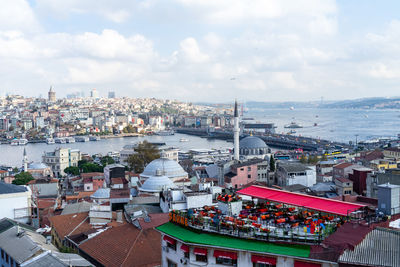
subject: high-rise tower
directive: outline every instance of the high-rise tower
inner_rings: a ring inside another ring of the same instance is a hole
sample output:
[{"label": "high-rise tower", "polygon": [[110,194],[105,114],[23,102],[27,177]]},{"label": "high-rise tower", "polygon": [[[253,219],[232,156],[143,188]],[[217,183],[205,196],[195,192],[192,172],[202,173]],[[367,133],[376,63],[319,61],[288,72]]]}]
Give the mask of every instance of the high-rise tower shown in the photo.
[{"label": "high-rise tower", "polygon": [[53,89],[51,85],[49,92],[48,93],[48,101],[51,102],[56,102],[56,94],[53,90]]},{"label": "high-rise tower", "polygon": [[239,161],[239,136],[240,132],[239,125],[239,118],[237,102],[235,99],[234,116],[234,159],[235,161]]}]

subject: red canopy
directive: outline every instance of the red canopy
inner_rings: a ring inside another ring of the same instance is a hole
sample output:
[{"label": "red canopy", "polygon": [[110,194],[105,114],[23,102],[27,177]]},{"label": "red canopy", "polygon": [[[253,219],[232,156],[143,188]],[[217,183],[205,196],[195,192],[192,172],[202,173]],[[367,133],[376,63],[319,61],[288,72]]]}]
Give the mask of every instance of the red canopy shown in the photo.
[{"label": "red canopy", "polygon": [[295,206],[304,207],[309,209],[343,216],[347,216],[351,212],[355,211],[365,206],[363,205],[346,202],[324,198],[312,196],[275,189],[253,185],[247,188],[245,188],[237,192],[239,194],[247,195],[252,197],[270,200],[271,201],[283,203]]},{"label": "red canopy", "polygon": [[189,246],[188,246],[184,244],[181,245],[181,250],[185,252],[185,253],[189,252]]},{"label": "red canopy", "polygon": [[275,257],[271,257],[258,255],[252,255],[251,257],[251,261],[254,263],[268,264],[272,265],[276,265],[277,259]]},{"label": "red canopy", "polygon": [[320,267],[321,265],[322,264],[308,262],[300,261],[295,260],[294,265],[294,267]]},{"label": "red canopy", "polygon": [[163,240],[164,240],[172,245],[174,245],[176,242],[176,240],[168,236],[164,235]]},{"label": "red canopy", "polygon": [[224,251],[218,250],[214,250],[214,257],[217,258],[226,258],[234,260],[238,259],[237,258],[237,253],[233,252]]},{"label": "red canopy", "polygon": [[194,254],[199,255],[203,255],[203,256],[207,255],[207,249],[201,248],[195,248],[194,250]]}]

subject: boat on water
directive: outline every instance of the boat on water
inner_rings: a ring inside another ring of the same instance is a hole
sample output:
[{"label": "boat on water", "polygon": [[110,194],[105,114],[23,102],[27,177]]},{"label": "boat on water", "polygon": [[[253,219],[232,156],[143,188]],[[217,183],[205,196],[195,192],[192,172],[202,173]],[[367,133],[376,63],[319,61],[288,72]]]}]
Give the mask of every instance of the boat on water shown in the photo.
[{"label": "boat on water", "polygon": [[299,128],[303,128],[303,126],[293,121],[291,123],[284,126],[284,128],[294,129]]},{"label": "boat on water", "polygon": [[317,126],[319,125],[316,123],[314,123],[315,128]]},{"label": "boat on water", "polygon": [[65,138],[66,142],[67,143],[75,143],[75,138],[71,137],[67,137]]},{"label": "boat on water", "polygon": [[100,139],[100,136],[89,136],[89,140],[92,141],[100,141],[101,137]]},{"label": "boat on water", "polygon": [[47,144],[55,144],[55,140],[52,138],[47,138],[46,141]]},{"label": "boat on water", "polygon": [[155,135],[163,136],[167,136],[174,135],[175,134],[174,130],[162,130],[154,133],[156,134]]},{"label": "boat on water", "polygon": [[296,132],[296,131],[292,129],[293,130],[290,130],[287,134],[289,135],[297,133]]},{"label": "boat on water", "polygon": [[89,141],[89,137],[87,136],[76,136],[75,139],[76,142],[85,142]]},{"label": "boat on water", "polygon": [[65,144],[66,143],[66,139],[64,138],[56,138],[54,139],[55,143],[61,144]]},{"label": "boat on water", "polygon": [[242,120],[254,120],[254,118],[249,117],[246,117],[242,118]]},{"label": "boat on water", "polygon": [[178,141],[183,142],[188,142],[189,140],[185,138],[180,138],[180,140]]},{"label": "boat on water", "polygon": [[28,142],[28,140],[24,138],[20,138],[22,139],[14,139],[11,141],[11,145],[13,146],[26,145]]}]

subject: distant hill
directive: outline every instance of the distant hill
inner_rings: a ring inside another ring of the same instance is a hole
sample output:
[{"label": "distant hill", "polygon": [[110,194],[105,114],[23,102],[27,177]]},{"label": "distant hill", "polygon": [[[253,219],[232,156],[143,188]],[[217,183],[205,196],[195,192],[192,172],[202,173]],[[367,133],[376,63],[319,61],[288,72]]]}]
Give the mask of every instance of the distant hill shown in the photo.
[{"label": "distant hill", "polygon": [[[245,102],[245,107],[251,109],[255,109],[292,108],[333,108],[356,109],[400,109],[400,97],[384,98],[377,97],[375,98],[365,98],[349,100],[333,101],[324,101],[322,104],[320,101],[298,102],[293,101],[285,102],[271,102],[249,101]],[[232,103],[212,103],[214,104],[208,103],[203,102],[201,103],[195,103],[210,106],[219,107],[223,106],[227,107],[232,105]]]}]

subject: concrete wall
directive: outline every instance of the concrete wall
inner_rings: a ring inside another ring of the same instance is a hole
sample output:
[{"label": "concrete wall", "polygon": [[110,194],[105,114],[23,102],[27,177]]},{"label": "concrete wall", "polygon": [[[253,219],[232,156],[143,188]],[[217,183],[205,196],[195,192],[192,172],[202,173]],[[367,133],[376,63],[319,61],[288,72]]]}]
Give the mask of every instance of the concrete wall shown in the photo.
[{"label": "concrete wall", "polygon": [[[25,192],[9,194],[0,194],[0,219],[5,217],[24,223],[29,223],[31,218],[30,219],[31,213],[31,192],[29,188],[29,191]],[[17,217],[16,219],[15,212],[16,209],[27,209],[18,211]],[[27,216],[23,218],[17,218],[20,216]]]},{"label": "concrete wall", "polygon": [[206,206],[211,206],[212,204],[212,194],[200,194],[202,195],[189,196],[187,194],[186,198],[187,204],[187,209],[194,208],[198,208]]}]

